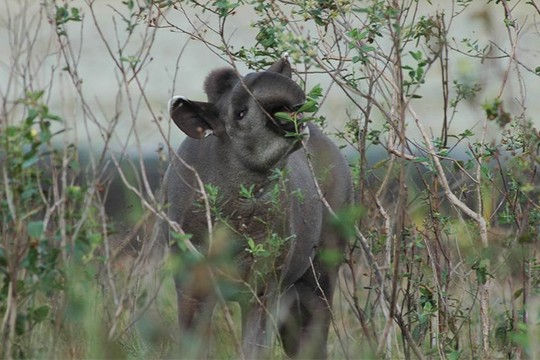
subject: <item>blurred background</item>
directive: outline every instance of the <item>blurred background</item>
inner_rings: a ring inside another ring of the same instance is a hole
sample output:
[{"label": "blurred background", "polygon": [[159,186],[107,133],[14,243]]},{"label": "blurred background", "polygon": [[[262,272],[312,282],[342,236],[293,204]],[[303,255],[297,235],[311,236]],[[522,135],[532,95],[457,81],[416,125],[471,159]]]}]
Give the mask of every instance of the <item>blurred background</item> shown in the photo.
[{"label": "blurred background", "polygon": [[[204,30],[203,23],[215,28],[219,23],[215,15],[186,4],[180,9],[166,8],[154,28],[145,27],[145,13],[133,17],[122,2],[101,0],[89,1],[70,1],[4,0],[0,6],[0,40],[3,48],[0,54],[0,80],[2,95],[12,102],[19,98],[25,86],[47,90],[47,102],[53,112],[60,114],[73,128],[65,136],[77,138],[78,143],[99,152],[105,140],[96,127],[115,127],[109,144],[115,150],[132,149],[138,141],[145,154],[151,154],[169,140],[175,148],[185,135],[171,128],[166,109],[168,99],[175,94],[199,100],[206,99],[201,86],[210,70],[228,65],[230,61],[222,52],[194,38],[193,33]],[[526,107],[532,115],[540,112],[540,87],[534,70],[540,63],[540,47],[534,14],[524,6],[516,6],[512,14],[520,30],[517,45],[513,49],[505,26],[499,26],[504,10],[494,2],[472,1],[462,16],[457,17],[448,25],[451,30],[450,44],[464,53],[453,51],[449,54],[450,73],[458,80],[478,85],[481,90],[468,106],[460,108],[452,124],[452,132],[459,133],[480,123],[483,118],[482,103],[500,92],[500,84],[505,75],[508,62],[503,60],[504,53],[513,54],[532,71],[520,70],[523,83],[511,72],[502,96],[506,110],[512,112]],[[356,116],[358,111],[327,74],[312,74],[307,77],[307,89],[319,83],[330,94],[320,113],[327,117],[330,133],[334,129],[342,129],[349,116]],[[417,94],[424,97],[416,107],[419,117],[436,133],[440,132],[442,95],[440,89],[441,67],[435,67],[427,73],[424,84]],[[256,46],[258,30],[253,26],[257,19],[249,6],[240,6],[228,20],[224,32],[229,45],[235,48]],[[67,36],[60,39],[56,36],[56,28],[49,20],[55,16],[53,3],[81,9],[79,21],[70,21],[65,24]],[[439,13],[457,13],[464,10],[458,2],[433,0],[419,2],[418,16]],[[129,58],[141,53],[148,54],[138,72],[138,80],[125,85],[117,62],[129,67]],[[65,67],[65,55],[75,65],[80,83],[75,86]],[[78,90],[84,95],[86,104],[96,115],[92,121],[87,121],[88,114],[83,113]],[[204,35],[210,43],[219,43],[219,37],[207,30]],[[64,54],[58,49],[69,38],[69,54]],[[236,63],[241,74],[250,71],[242,61]],[[498,128],[488,129],[491,138],[500,135]],[[129,38],[125,30],[131,24],[137,24]],[[521,91],[526,91],[523,103],[517,103]],[[418,137],[415,128],[411,126],[409,136]],[[29,70],[23,70],[21,64],[30,64]],[[474,55],[475,48],[486,56]],[[302,64],[294,64],[299,71],[303,70]],[[36,43],[30,49],[26,42]],[[156,128],[156,121],[161,125],[161,131]]]}]

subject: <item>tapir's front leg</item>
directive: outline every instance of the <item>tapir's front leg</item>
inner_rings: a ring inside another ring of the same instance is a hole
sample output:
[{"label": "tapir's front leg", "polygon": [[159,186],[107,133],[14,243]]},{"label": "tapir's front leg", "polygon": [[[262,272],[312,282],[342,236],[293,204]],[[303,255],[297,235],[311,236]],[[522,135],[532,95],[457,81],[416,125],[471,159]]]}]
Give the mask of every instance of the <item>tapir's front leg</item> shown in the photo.
[{"label": "tapir's front leg", "polygon": [[195,314],[199,312],[200,300],[191,296],[187,293],[186,289],[183,289],[181,285],[177,284],[176,290],[177,290],[178,321],[180,327],[182,331],[191,331],[194,326],[194,322]]},{"label": "tapir's front leg", "polygon": [[175,281],[176,285],[178,312],[178,319],[180,330],[179,337],[180,351],[185,357],[200,358],[209,358],[209,354],[211,333],[211,320],[213,309],[215,305],[215,298],[212,296],[202,296],[193,292],[191,288],[179,281]]},{"label": "tapir's front leg", "polygon": [[252,300],[252,303],[241,303],[242,311],[242,335],[243,341],[242,348],[245,359],[265,359],[269,357],[271,349],[273,334],[272,322],[269,318],[271,313],[264,302],[264,298]]}]

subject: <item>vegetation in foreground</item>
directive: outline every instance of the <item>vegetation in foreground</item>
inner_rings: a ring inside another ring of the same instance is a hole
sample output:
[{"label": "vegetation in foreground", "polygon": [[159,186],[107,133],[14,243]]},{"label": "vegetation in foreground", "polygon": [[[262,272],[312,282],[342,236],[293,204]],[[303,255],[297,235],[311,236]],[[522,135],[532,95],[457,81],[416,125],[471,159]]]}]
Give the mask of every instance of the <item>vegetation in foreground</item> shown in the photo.
[{"label": "vegetation in foreground", "polygon": [[[339,223],[351,236],[340,278],[329,345],[331,358],[528,358],[538,354],[539,269],[538,238],[540,219],[537,173],[540,137],[528,92],[537,84],[540,68],[523,49],[537,54],[539,50],[523,39],[538,38],[539,5],[535,0],[520,2],[480,0],[444,2],[445,6],[432,1],[213,1],[128,0],[108,8],[115,21],[115,34],[105,34],[97,13],[98,3],[86,1],[5,2],[2,26],[8,29],[9,56],[2,65],[7,81],[0,86],[0,232],[0,277],[1,353],[2,358],[137,358],[187,356],[198,347],[198,339],[191,339],[192,348],[179,353],[174,288],[170,274],[186,266],[182,259],[170,257],[159,267],[159,255],[142,245],[152,235],[152,219],[166,215],[154,185],[160,171],[149,171],[135,123],[144,109],[167,145],[158,153],[160,160],[168,151],[167,131],[143,84],[153,78],[144,71],[152,60],[154,39],[169,30],[203,44],[226,61],[260,70],[287,51],[297,70],[297,79],[316,102],[314,121],[343,142],[354,172],[359,208],[339,215]],[[90,23],[107,48],[109,65],[116,67],[117,113],[111,117],[89,105],[95,96],[86,92],[80,71],[79,41],[84,42]],[[215,308],[210,357],[239,358],[235,345],[240,332],[240,315],[235,303]],[[492,38],[461,37],[455,23],[474,16],[491,34],[504,33],[508,37],[501,43]],[[347,121],[341,125],[323,117],[332,91],[347,101]],[[68,78],[76,107],[52,110],[54,86]],[[234,42],[234,19],[247,13],[252,17],[252,46]],[[92,151],[83,162],[73,129],[94,128],[89,135]],[[46,27],[55,36],[45,53],[35,36]],[[272,250],[246,242],[246,250],[266,257]],[[50,83],[44,86],[37,75],[44,69],[52,72]],[[465,127],[454,123],[462,113],[472,114]],[[311,84],[314,76],[324,76],[327,85]],[[432,106],[432,91],[437,93],[436,107]],[[126,118],[131,128],[118,128]],[[171,75],[171,84],[182,75]],[[121,214],[117,203],[126,204]],[[103,142],[92,141],[97,133]],[[461,63],[477,70],[464,70]]]}]

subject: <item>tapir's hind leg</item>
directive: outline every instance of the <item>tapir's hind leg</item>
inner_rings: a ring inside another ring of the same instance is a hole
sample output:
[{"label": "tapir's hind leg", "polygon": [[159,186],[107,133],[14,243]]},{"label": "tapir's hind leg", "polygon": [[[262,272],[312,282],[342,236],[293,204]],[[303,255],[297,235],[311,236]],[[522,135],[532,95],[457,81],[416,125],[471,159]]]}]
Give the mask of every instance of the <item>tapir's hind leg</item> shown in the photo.
[{"label": "tapir's hind leg", "polygon": [[303,329],[306,325],[307,314],[306,310],[301,304],[299,296],[300,295],[296,286],[291,286],[281,297],[279,303],[279,333],[284,350],[289,357],[295,357],[298,353]]},{"label": "tapir's hind leg", "polygon": [[280,327],[280,334],[284,349],[289,357],[298,358],[327,358],[327,352],[326,346],[331,317],[331,307],[333,292],[337,275],[337,268],[327,269],[323,272],[317,269],[322,268],[316,264],[313,268],[309,268],[303,276],[284,295],[281,302],[285,311],[280,317],[283,321]]}]

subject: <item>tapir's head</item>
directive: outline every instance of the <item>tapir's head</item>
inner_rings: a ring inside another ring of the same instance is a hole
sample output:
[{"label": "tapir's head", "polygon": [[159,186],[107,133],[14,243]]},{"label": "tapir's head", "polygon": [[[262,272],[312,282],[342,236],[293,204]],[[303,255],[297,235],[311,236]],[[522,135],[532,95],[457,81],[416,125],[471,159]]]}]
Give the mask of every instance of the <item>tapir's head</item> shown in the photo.
[{"label": "tapir's head", "polygon": [[291,65],[285,57],[263,72],[251,73],[242,78],[232,69],[221,69],[213,71],[206,79],[204,87],[208,97],[208,102],[195,102],[179,96],[173,97],[168,104],[171,117],[177,126],[190,137],[202,141],[209,136],[215,136],[231,147],[225,149],[241,161],[243,165],[254,171],[264,172],[275,166],[290,153],[299,148],[299,136],[290,136],[295,133],[307,133],[307,127],[300,121],[291,122],[280,117],[276,117],[276,113],[290,113],[294,119],[300,119],[301,115],[296,112],[305,102],[305,93],[291,78]]}]

